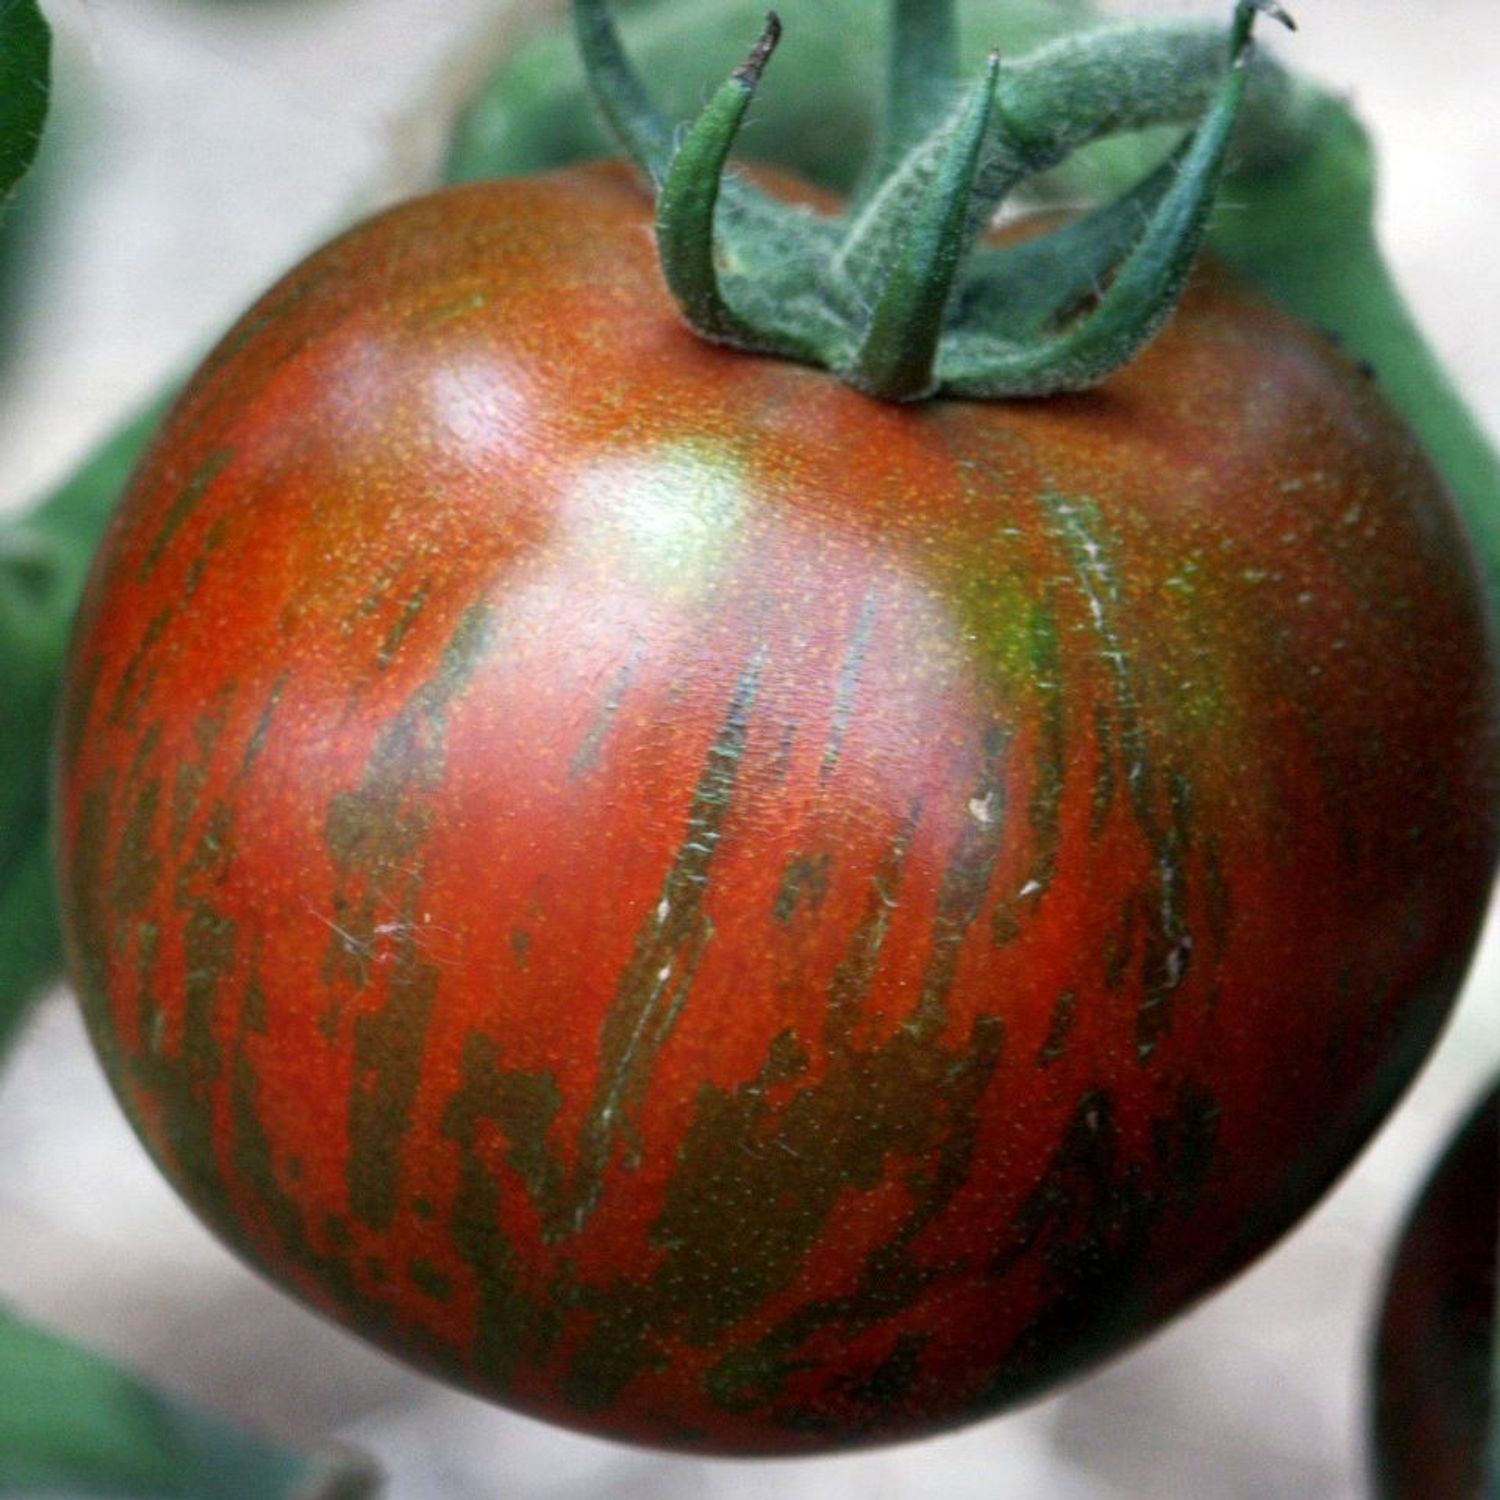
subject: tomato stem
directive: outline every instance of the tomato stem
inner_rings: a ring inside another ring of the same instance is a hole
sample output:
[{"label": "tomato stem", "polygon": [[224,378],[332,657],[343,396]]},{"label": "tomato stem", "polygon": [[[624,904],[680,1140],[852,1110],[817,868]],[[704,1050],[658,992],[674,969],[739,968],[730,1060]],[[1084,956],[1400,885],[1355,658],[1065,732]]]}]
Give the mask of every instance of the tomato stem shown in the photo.
[{"label": "tomato stem", "polygon": [[880,141],[873,153],[866,180],[871,187],[879,183],[905,154],[935,130],[951,110],[959,75],[958,38],[953,0],[892,0],[891,40],[888,54],[886,91]]},{"label": "tomato stem", "polygon": [[633,159],[657,183],[663,179],[673,151],[673,124],[656,109],[625,53],[610,12],[602,0],[575,0],[572,11],[576,38],[581,56],[586,60],[594,100],[609,129]]},{"label": "tomato stem", "polygon": [[[981,82],[955,110],[951,104],[955,30],[952,1],[892,0],[893,38],[883,140],[873,176],[842,220],[822,218],[763,194],[725,167],[781,28],[774,17],[745,62],[716,92],[678,143],[621,49],[604,0],[575,0],[575,26],[592,87],[623,146],[658,186],[658,239],[665,277],[688,323],[708,340],[821,365],[873,397],[905,402],[941,393],[975,398],[1022,397],[1089,388],[1135,355],[1171,315],[1201,244],[1243,98],[1255,20],[1263,13],[1287,20],[1275,0],[1237,0],[1229,33],[1230,65],[1225,68],[1222,34],[1168,27],[1108,27],[1052,44],[1003,67],[993,55]],[[1199,129],[1177,157],[1044,252],[1011,259],[976,248],[1000,205],[1016,187],[1102,136],[1200,116]]]},{"label": "tomato stem", "polygon": [[1270,16],[1292,32],[1297,30],[1295,19],[1275,0],[1239,0],[1232,26],[1230,45],[1231,57],[1235,57],[1249,43],[1256,15],[1263,14]]}]

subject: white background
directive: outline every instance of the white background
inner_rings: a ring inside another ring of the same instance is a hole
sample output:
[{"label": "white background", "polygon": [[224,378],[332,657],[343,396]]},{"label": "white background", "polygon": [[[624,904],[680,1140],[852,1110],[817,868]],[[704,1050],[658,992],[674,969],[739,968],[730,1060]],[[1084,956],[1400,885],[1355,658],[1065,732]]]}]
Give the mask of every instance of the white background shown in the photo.
[{"label": "white background", "polygon": [[[760,1465],[665,1458],[562,1434],[439,1388],[330,1328],[263,1285],[215,1245],[160,1183],[110,1101],[65,996],[44,1007],[0,1083],[0,1295],[172,1386],[290,1441],[351,1441],[377,1453],[392,1475],[392,1500],[677,1500],[761,1496],[837,1500],[1318,1500],[1363,1495],[1364,1348],[1384,1252],[1426,1162],[1500,1053],[1500,939],[1491,939],[1440,1052],[1392,1123],[1334,1195],[1287,1242],[1229,1289],[1147,1345],[1049,1402],[943,1440],[846,1459]],[[443,66],[498,6],[482,0],[43,0],[59,32],[63,104],[51,148],[56,189],[39,230],[22,321],[9,327],[0,383],[0,505],[20,504],[61,475],[94,437],[194,356],[267,281],[382,183],[413,180],[431,140],[413,123]],[[1493,434],[1500,431],[1500,278],[1493,267],[1500,212],[1495,98],[1500,97],[1500,17],[1494,0],[1299,0],[1300,33],[1282,55],[1353,95],[1382,147],[1384,244],[1421,321]],[[1212,14],[1228,6],[1144,1],[1114,11]]]}]

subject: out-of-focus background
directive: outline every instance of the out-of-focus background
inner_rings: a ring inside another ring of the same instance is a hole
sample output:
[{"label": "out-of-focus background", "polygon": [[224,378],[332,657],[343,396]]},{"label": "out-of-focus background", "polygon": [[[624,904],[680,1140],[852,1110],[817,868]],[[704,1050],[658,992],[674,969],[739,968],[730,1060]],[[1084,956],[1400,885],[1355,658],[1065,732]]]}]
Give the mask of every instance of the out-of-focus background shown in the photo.
[{"label": "out-of-focus background", "polygon": [[[1229,1289],[1147,1345],[1045,1403],[946,1439],[849,1458],[760,1465],[659,1456],[574,1437],[446,1391],[337,1332],[262,1284],[209,1238],[157,1178],[106,1092],[67,996],[45,1004],[0,1080],[0,1297],[174,1388],[291,1442],[342,1440],[371,1450],[390,1472],[392,1500],[716,1500],[765,1495],[798,1500],[1337,1500],[1364,1495],[1365,1350],[1384,1254],[1426,1166],[1500,1055],[1500,933],[1487,944],[1444,1045],[1395,1119],[1334,1194],[1287,1242]],[[438,81],[507,0],[43,0],[59,39],[57,109],[44,163],[26,206],[24,295],[0,307],[0,506],[20,505],[60,477],[93,439],[192,359],[267,281],[383,187],[418,180],[433,143],[420,124]],[[1276,43],[1289,60],[1351,94],[1381,143],[1384,245],[1422,323],[1491,431],[1500,434],[1500,166],[1500,8],[1491,0],[1297,0],[1298,37]],[[1110,4],[1116,12],[1217,14],[1228,4],[1143,0]]]}]

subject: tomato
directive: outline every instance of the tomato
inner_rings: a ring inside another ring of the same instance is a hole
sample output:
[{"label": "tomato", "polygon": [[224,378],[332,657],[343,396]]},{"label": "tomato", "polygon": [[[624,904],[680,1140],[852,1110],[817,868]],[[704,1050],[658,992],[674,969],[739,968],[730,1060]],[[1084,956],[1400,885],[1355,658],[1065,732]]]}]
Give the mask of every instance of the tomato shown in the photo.
[{"label": "tomato", "polygon": [[91,580],[71,661],[59,755],[60,850],[70,958],[94,1038],[130,1118],[166,1174],[229,1245],[312,1306],[453,1382],[526,1411],[621,1439],[737,1453],[805,1451],[931,1433],[1030,1397],[1163,1322],[1265,1249],[1331,1182],[1388,1109],[1440,1028],[1473,946],[1496,855],[1496,670],[1469,548],[1436,478],[1370,382],[1324,340],[1211,271],[1148,354],[1095,393],[1040,402],[886,405],[810,369],[703,345],[681,326],[659,282],[645,199],[617,167],[445,191],[388,212],[310,258],[251,310],[192,381],[129,493]]},{"label": "tomato", "polygon": [[1478,1104],[1444,1154],[1404,1230],[1391,1270],[1378,1328],[1375,1365],[1375,1442],[1379,1494],[1390,1500],[1467,1500],[1485,1494],[1484,1464],[1494,1398],[1491,1363],[1495,1342],[1497,1303],[1497,1232],[1500,1228],[1500,1089],[1498,1085]]}]

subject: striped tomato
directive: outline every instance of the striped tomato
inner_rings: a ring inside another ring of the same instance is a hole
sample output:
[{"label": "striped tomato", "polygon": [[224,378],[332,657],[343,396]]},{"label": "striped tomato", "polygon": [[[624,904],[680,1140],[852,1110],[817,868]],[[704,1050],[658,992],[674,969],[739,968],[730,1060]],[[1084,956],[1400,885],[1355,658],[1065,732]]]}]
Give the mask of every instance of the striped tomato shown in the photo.
[{"label": "striped tomato", "polygon": [[1029,403],[882,404],[813,370],[702,345],[681,327],[659,283],[645,201],[615,168],[447,191],[389,212],[312,257],[254,307],[194,378],[136,480],[94,572],[73,654],[60,749],[60,845],[72,965],[94,1038],[132,1123],[188,1202],[243,1256],[311,1305],[451,1381],[535,1414],[629,1440],[738,1452],[810,1450],[930,1432],[999,1409],[1138,1337],[1239,1269],[1311,1204],[1385,1114],[1443,1022],[1473,945],[1496,854],[1495,668],[1469,550],[1437,481],[1367,379],[1321,339],[1210,272],[1160,342],[1096,394]]}]

